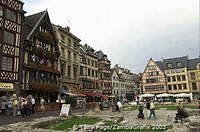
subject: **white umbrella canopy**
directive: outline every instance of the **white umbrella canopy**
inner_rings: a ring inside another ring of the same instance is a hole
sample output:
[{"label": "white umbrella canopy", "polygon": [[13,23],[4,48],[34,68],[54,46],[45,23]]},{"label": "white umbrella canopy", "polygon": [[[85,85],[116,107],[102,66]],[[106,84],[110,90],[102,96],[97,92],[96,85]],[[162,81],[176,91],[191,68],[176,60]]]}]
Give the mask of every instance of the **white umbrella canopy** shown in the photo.
[{"label": "white umbrella canopy", "polygon": [[164,94],[159,94],[155,96],[157,97],[173,97],[175,95],[171,94],[163,93]]},{"label": "white umbrella canopy", "polygon": [[154,94],[142,94],[144,95],[140,95],[139,97],[154,97]]},{"label": "white umbrella canopy", "polygon": [[175,94],[174,97],[190,97],[192,95],[185,93],[181,93],[179,94]]}]

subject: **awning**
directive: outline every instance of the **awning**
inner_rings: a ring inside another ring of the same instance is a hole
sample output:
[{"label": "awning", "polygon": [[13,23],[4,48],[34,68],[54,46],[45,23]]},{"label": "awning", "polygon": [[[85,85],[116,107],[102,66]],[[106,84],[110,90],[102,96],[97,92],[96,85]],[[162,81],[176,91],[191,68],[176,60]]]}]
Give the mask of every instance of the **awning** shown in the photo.
[{"label": "awning", "polygon": [[192,95],[185,93],[181,93],[179,94],[175,94],[174,97],[190,97]]},{"label": "awning", "polygon": [[154,97],[154,94],[145,94],[138,96],[141,97],[143,98],[144,97]]},{"label": "awning", "polygon": [[87,96],[98,97],[103,97],[103,95],[99,93],[86,93]]},{"label": "awning", "polygon": [[85,97],[87,95],[77,92],[72,92],[72,94],[75,94],[81,97]]},{"label": "awning", "polygon": [[164,94],[159,94],[155,96],[157,97],[173,97],[175,95],[171,94],[163,93]]}]

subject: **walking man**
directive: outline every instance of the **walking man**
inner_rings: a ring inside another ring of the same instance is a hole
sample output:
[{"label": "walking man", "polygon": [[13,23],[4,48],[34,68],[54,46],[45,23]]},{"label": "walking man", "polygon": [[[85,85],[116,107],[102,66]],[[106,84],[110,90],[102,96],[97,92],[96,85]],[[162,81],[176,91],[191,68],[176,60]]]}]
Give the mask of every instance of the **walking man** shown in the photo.
[{"label": "walking man", "polygon": [[154,119],[156,119],[155,110],[155,106],[153,102],[154,101],[151,101],[150,106],[150,112],[149,119],[150,119],[152,115]]}]

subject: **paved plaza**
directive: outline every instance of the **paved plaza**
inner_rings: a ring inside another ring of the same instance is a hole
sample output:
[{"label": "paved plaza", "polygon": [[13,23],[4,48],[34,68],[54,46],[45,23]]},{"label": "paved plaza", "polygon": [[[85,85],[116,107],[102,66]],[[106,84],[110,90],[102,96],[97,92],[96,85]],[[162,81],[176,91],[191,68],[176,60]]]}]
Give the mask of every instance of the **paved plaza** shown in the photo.
[{"label": "paved plaza", "polygon": [[[183,132],[187,132],[188,130],[186,126],[187,122],[178,123],[174,123],[174,119],[176,111],[163,109],[158,109],[160,110],[156,110],[157,119],[155,120],[151,119],[151,120],[145,118],[144,120],[135,118],[137,117],[138,111],[136,110],[130,111],[116,112],[112,112],[108,110],[104,111],[95,112],[90,110],[91,111],[83,111],[85,112],[78,111],[73,113],[73,115],[80,116],[82,115],[87,116],[94,117],[98,117],[104,120],[110,120],[113,118],[118,117],[122,117],[124,118],[121,124],[126,125],[132,126],[141,125],[173,125],[173,129],[172,130],[168,130],[168,132],[173,132],[178,131]],[[6,131],[15,132],[50,132],[54,130],[47,130],[33,127],[35,126],[35,125],[40,123],[57,119],[60,119],[59,115],[59,111],[53,111],[55,112],[38,113],[34,114],[30,119],[26,119],[21,117],[2,117],[1,115],[0,126],[0,131],[4,132],[6,129]],[[145,110],[144,111],[145,116],[147,114]],[[192,118],[196,118],[197,120],[197,117],[190,117]],[[61,132],[56,130],[55,132]]]}]

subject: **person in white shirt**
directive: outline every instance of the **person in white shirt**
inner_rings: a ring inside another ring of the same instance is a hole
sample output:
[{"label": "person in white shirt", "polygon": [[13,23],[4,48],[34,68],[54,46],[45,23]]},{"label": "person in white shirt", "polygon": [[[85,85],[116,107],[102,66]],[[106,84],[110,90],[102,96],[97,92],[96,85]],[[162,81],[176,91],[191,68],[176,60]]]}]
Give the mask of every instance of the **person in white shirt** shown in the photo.
[{"label": "person in white shirt", "polygon": [[122,107],[123,107],[121,102],[119,100],[117,103],[117,106],[119,110],[119,112],[122,112]]},{"label": "person in white shirt", "polygon": [[32,106],[32,113],[35,113],[34,106],[35,108],[35,100],[33,96],[31,100]]}]

